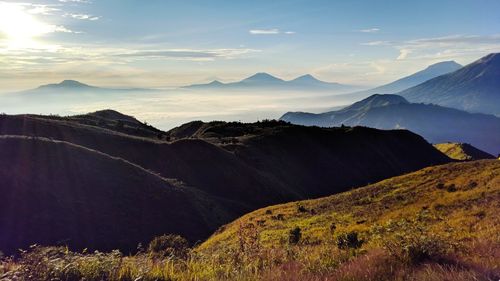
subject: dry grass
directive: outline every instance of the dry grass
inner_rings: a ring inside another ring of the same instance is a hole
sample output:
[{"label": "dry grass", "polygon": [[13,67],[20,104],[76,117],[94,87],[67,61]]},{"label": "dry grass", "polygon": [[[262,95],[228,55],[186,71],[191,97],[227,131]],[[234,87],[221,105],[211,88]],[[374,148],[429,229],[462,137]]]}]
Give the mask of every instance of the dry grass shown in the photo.
[{"label": "dry grass", "polygon": [[[498,281],[500,277],[500,161],[479,161],[428,168],[408,175],[391,179],[355,191],[320,199],[274,206],[253,212],[222,228],[203,244],[182,255],[159,256],[149,252],[140,252],[133,256],[125,256],[118,252],[104,253],[75,253],[63,248],[50,248],[34,247],[15,260],[5,259],[0,268],[4,280],[233,280],[394,280],[436,281],[441,280],[473,280]],[[300,240],[290,243],[290,229],[300,228]]]}]

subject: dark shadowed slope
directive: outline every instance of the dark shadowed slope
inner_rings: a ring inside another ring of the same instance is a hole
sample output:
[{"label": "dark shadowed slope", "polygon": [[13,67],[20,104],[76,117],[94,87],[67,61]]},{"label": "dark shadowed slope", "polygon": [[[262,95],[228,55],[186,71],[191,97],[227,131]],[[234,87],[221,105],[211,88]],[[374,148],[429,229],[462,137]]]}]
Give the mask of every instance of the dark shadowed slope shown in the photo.
[{"label": "dark shadowed slope", "polygon": [[450,142],[461,142],[470,143],[479,148],[493,154],[500,153],[500,118],[491,115],[479,114],[474,114],[459,110],[435,105],[417,104],[410,103],[399,95],[374,95],[341,110],[318,114],[289,112],[282,116],[281,119],[296,124],[323,126],[327,127],[344,125],[351,126],[359,125],[382,129],[391,129],[402,128],[410,130],[422,136],[432,143]]},{"label": "dark shadowed slope", "polygon": [[19,248],[25,248],[34,243],[49,245],[61,244],[81,249],[86,248],[108,250],[117,249],[134,250],[139,242],[146,243],[155,236],[164,233],[179,233],[193,240],[206,236],[218,225],[234,215],[229,215],[218,209],[217,203],[201,193],[164,179],[134,164],[102,153],[69,143],[40,138],[16,136],[1,136],[0,141],[0,192],[3,196],[0,208],[0,250],[11,253]]},{"label": "dark shadowed slope", "polygon": [[[387,177],[399,170],[409,171],[429,160],[434,163],[443,163],[449,160],[434,149],[430,149],[427,143],[420,137],[407,131],[382,131],[366,128],[338,128],[326,129],[295,126],[283,122],[270,121],[251,124],[216,122],[208,123],[192,122],[168,132],[174,136],[187,136],[189,131],[194,134],[190,137],[199,138],[220,145],[232,152],[242,161],[281,183],[301,197],[311,197],[335,193],[359,184],[363,184]],[[416,146],[416,151],[407,148]]]},{"label": "dark shadowed slope", "polygon": [[486,56],[454,72],[433,79],[414,87],[398,93],[412,102],[427,103],[431,103],[456,108],[473,112],[479,112],[500,115],[500,53],[494,53]]},{"label": "dark shadowed slope", "polygon": [[[419,136],[403,131],[382,131],[365,128],[326,129],[297,126],[279,122],[266,122],[250,124],[215,122],[205,126],[203,133],[194,137],[169,143],[134,137],[101,128],[64,121],[42,119],[29,116],[1,116],[0,121],[0,134],[25,135],[36,135],[70,142],[101,151],[107,154],[125,159],[158,173],[165,177],[178,179],[207,193],[247,204],[249,209],[276,202],[283,202],[323,194],[330,194],[353,187],[360,183],[366,183],[436,164],[450,161]],[[338,177],[330,177],[331,173],[338,173]],[[331,189],[332,185],[339,189]]]},{"label": "dark shadowed slope", "polygon": [[472,160],[491,159],[495,159],[495,157],[490,154],[478,149],[471,145],[466,143],[454,143],[449,142],[443,143],[433,145],[437,148],[437,149],[445,154],[449,157],[456,160],[468,160],[468,161]]}]

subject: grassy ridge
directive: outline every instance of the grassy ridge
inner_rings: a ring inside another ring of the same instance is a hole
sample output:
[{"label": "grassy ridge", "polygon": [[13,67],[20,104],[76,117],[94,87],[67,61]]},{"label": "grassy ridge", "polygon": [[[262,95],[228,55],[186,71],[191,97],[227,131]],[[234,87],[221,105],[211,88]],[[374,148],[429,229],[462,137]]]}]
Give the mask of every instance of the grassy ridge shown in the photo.
[{"label": "grassy ridge", "polygon": [[442,143],[434,145],[437,149],[452,159],[464,161],[469,160],[494,159],[496,158],[492,155],[476,148],[469,144],[463,143],[453,143],[449,142],[447,143]]},{"label": "grassy ridge", "polygon": [[64,248],[35,248],[22,254],[22,258],[17,260],[4,259],[0,271],[8,280],[21,280],[28,275],[39,280],[148,280],[395,280],[493,280],[500,279],[500,160],[484,160],[475,162],[457,163],[427,168],[410,174],[386,180],[363,188],[324,198],[273,206],[255,211],[223,227],[204,243],[180,256],[173,254],[166,256],[153,251],[144,251],[132,256],[124,256],[118,252],[89,254],[71,252]]}]

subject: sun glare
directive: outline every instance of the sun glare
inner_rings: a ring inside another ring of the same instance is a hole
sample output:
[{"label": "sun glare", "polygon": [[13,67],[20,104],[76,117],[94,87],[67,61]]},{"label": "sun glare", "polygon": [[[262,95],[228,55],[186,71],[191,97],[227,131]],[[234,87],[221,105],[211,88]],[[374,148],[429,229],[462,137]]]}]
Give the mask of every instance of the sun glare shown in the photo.
[{"label": "sun glare", "polygon": [[53,31],[53,26],[41,22],[32,15],[28,13],[22,5],[7,3],[0,3],[0,37],[6,37],[8,48],[32,48],[37,46],[36,37]]}]

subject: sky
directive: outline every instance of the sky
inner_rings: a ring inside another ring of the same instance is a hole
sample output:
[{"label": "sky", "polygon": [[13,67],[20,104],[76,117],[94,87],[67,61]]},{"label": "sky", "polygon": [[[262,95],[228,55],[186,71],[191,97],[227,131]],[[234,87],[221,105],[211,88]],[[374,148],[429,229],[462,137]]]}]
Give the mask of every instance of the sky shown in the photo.
[{"label": "sky", "polygon": [[467,64],[489,53],[500,52],[500,0],[426,0],[412,1],[348,0],[251,0],[184,0],[180,1],[162,0],[0,0],[0,92],[26,89],[67,79],[73,79],[97,86],[167,88],[219,79],[225,82],[240,80],[257,72],[267,72],[287,80],[308,73],[326,81],[365,86],[379,85],[423,69],[430,64],[447,60],[454,60],[462,64]]}]

